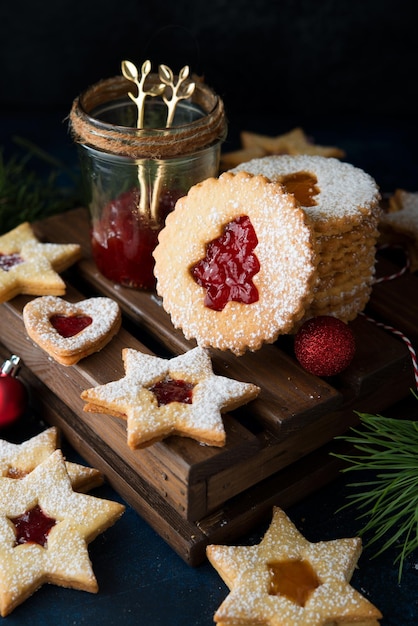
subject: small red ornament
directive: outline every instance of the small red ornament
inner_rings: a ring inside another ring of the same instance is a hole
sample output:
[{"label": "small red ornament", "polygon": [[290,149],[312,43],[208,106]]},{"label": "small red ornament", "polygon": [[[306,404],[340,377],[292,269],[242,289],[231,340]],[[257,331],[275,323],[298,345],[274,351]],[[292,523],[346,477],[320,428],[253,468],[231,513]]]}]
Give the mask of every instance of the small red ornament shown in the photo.
[{"label": "small red ornament", "polygon": [[28,404],[28,396],[26,388],[22,381],[16,377],[20,366],[20,357],[13,355],[4,362],[0,370],[0,428],[10,425],[24,414]]},{"label": "small red ornament", "polygon": [[354,336],[349,326],[337,318],[330,316],[319,316],[305,321],[295,336],[294,345],[295,355],[302,367],[310,373],[319,376],[333,376],[345,370],[353,359],[356,349]]}]

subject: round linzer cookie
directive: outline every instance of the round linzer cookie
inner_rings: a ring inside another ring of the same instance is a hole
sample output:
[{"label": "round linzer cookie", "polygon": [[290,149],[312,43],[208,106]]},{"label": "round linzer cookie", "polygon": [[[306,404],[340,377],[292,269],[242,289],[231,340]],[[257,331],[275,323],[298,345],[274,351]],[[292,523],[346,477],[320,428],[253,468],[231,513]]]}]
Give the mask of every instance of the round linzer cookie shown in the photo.
[{"label": "round linzer cookie", "polygon": [[272,181],[281,182],[289,192],[293,193],[299,202],[312,219],[316,232],[326,235],[337,235],[351,230],[367,219],[374,220],[380,216],[380,195],[378,187],[374,179],[361,169],[335,158],[312,155],[273,155],[252,160],[235,167],[231,172],[245,171],[257,175],[263,175]]},{"label": "round linzer cookie", "polygon": [[314,237],[310,219],[300,207],[292,195],[287,193],[279,183],[273,183],[263,176],[255,176],[243,172],[238,174],[224,173],[218,178],[210,178],[192,187],[187,195],[178,201],[174,211],[167,218],[165,227],[160,233],[158,245],[154,252],[157,292],[162,298],[164,308],[170,314],[174,327],[181,328],[187,339],[195,338],[199,346],[231,351],[237,355],[258,349],[265,343],[274,342],[280,334],[286,334],[304,314],[313,297],[313,286],[316,280],[317,257]]}]

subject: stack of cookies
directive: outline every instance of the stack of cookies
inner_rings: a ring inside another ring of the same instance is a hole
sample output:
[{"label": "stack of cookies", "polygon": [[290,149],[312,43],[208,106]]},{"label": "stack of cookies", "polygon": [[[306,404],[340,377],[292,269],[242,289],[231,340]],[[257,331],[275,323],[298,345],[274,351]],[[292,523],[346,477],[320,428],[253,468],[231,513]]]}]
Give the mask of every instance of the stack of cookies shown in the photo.
[{"label": "stack of cookies", "polygon": [[370,296],[375,272],[375,246],[378,236],[378,225],[380,217],[380,196],[378,188],[373,178],[360,169],[334,158],[305,155],[281,155],[254,159],[235,168],[231,172],[245,171],[254,174],[261,174],[273,181],[282,183],[287,191],[293,194],[303,209],[312,220],[319,258],[312,302],[305,313],[305,319],[321,315],[333,315],[346,322],[354,319],[364,308]]},{"label": "stack of cookies", "polygon": [[194,338],[200,346],[232,351],[237,355],[258,349],[265,343],[273,343],[279,335],[295,333],[306,319],[330,314],[346,322],[353,320],[364,308],[370,297],[375,275],[375,245],[379,236],[380,194],[375,180],[362,170],[335,158],[315,155],[270,155],[243,163],[217,178],[208,179],[192,187],[187,195],[178,201],[174,211],[168,216],[154,253],[158,294],[175,327],[181,328],[187,339]]}]

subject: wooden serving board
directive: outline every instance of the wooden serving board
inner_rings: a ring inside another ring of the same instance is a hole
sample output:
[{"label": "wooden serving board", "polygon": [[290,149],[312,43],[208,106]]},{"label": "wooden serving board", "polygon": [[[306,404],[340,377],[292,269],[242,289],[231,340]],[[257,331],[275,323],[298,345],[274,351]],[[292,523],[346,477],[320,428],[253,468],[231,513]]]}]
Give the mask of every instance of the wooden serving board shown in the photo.
[{"label": "wooden serving board", "polygon": [[[173,437],[142,450],[132,451],[127,447],[125,422],[114,417],[84,412],[80,395],[83,389],[121,378],[124,374],[121,352],[125,346],[167,358],[186,351],[195,345],[174,329],[158,298],[153,294],[116,286],[100,275],[91,258],[88,216],[83,208],[34,224],[35,231],[40,240],[61,243],[81,243],[84,259],[63,275],[68,285],[66,300],[74,301],[100,294],[118,300],[123,312],[123,327],[115,338],[101,351],[68,368],[57,364],[27,337],[22,319],[22,308],[31,297],[19,296],[1,306],[0,352],[20,354],[36,402],[45,421],[58,426],[77,451],[90,463],[101,470],[113,486],[188,563],[195,566],[203,560],[207,543],[233,541],[270,514],[272,505],[289,506],[335,477],[341,464],[329,452],[338,450],[342,443],[334,439],[359,421],[356,411],[379,413],[408,395],[413,384],[413,370],[406,344],[360,315],[351,325],[357,339],[357,351],[353,363],[341,376],[326,380],[310,375],[299,366],[293,355],[291,338],[286,337],[253,353],[239,357],[217,351],[211,352],[215,373],[257,384],[262,388],[258,399],[224,417],[227,440],[225,448],[212,448],[182,437]],[[393,281],[376,285],[368,311],[418,340],[418,278],[410,274]],[[381,259],[381,267],[384,272],[392,271],[391,260]]]}]

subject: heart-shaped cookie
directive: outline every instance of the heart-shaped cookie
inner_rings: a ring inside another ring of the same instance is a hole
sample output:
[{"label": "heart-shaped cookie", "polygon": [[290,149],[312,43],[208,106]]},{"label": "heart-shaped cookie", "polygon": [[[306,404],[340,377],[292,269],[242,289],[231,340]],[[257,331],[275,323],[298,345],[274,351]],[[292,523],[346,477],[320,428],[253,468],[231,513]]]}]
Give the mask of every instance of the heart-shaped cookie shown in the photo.
[{"label": "heart-shaped cookie", "polygon": [[29,337],[55,360],[66,366],[73,365],[83,358],[102,349],[113,337],[119,331],[121,324],[121,313],[118,303],[110,298],[102,297],[89,298],[75,303],[68,302],[59,297],[53,296],[44,296],[35,299],[26,304],[23,310],[23,321]]}]

